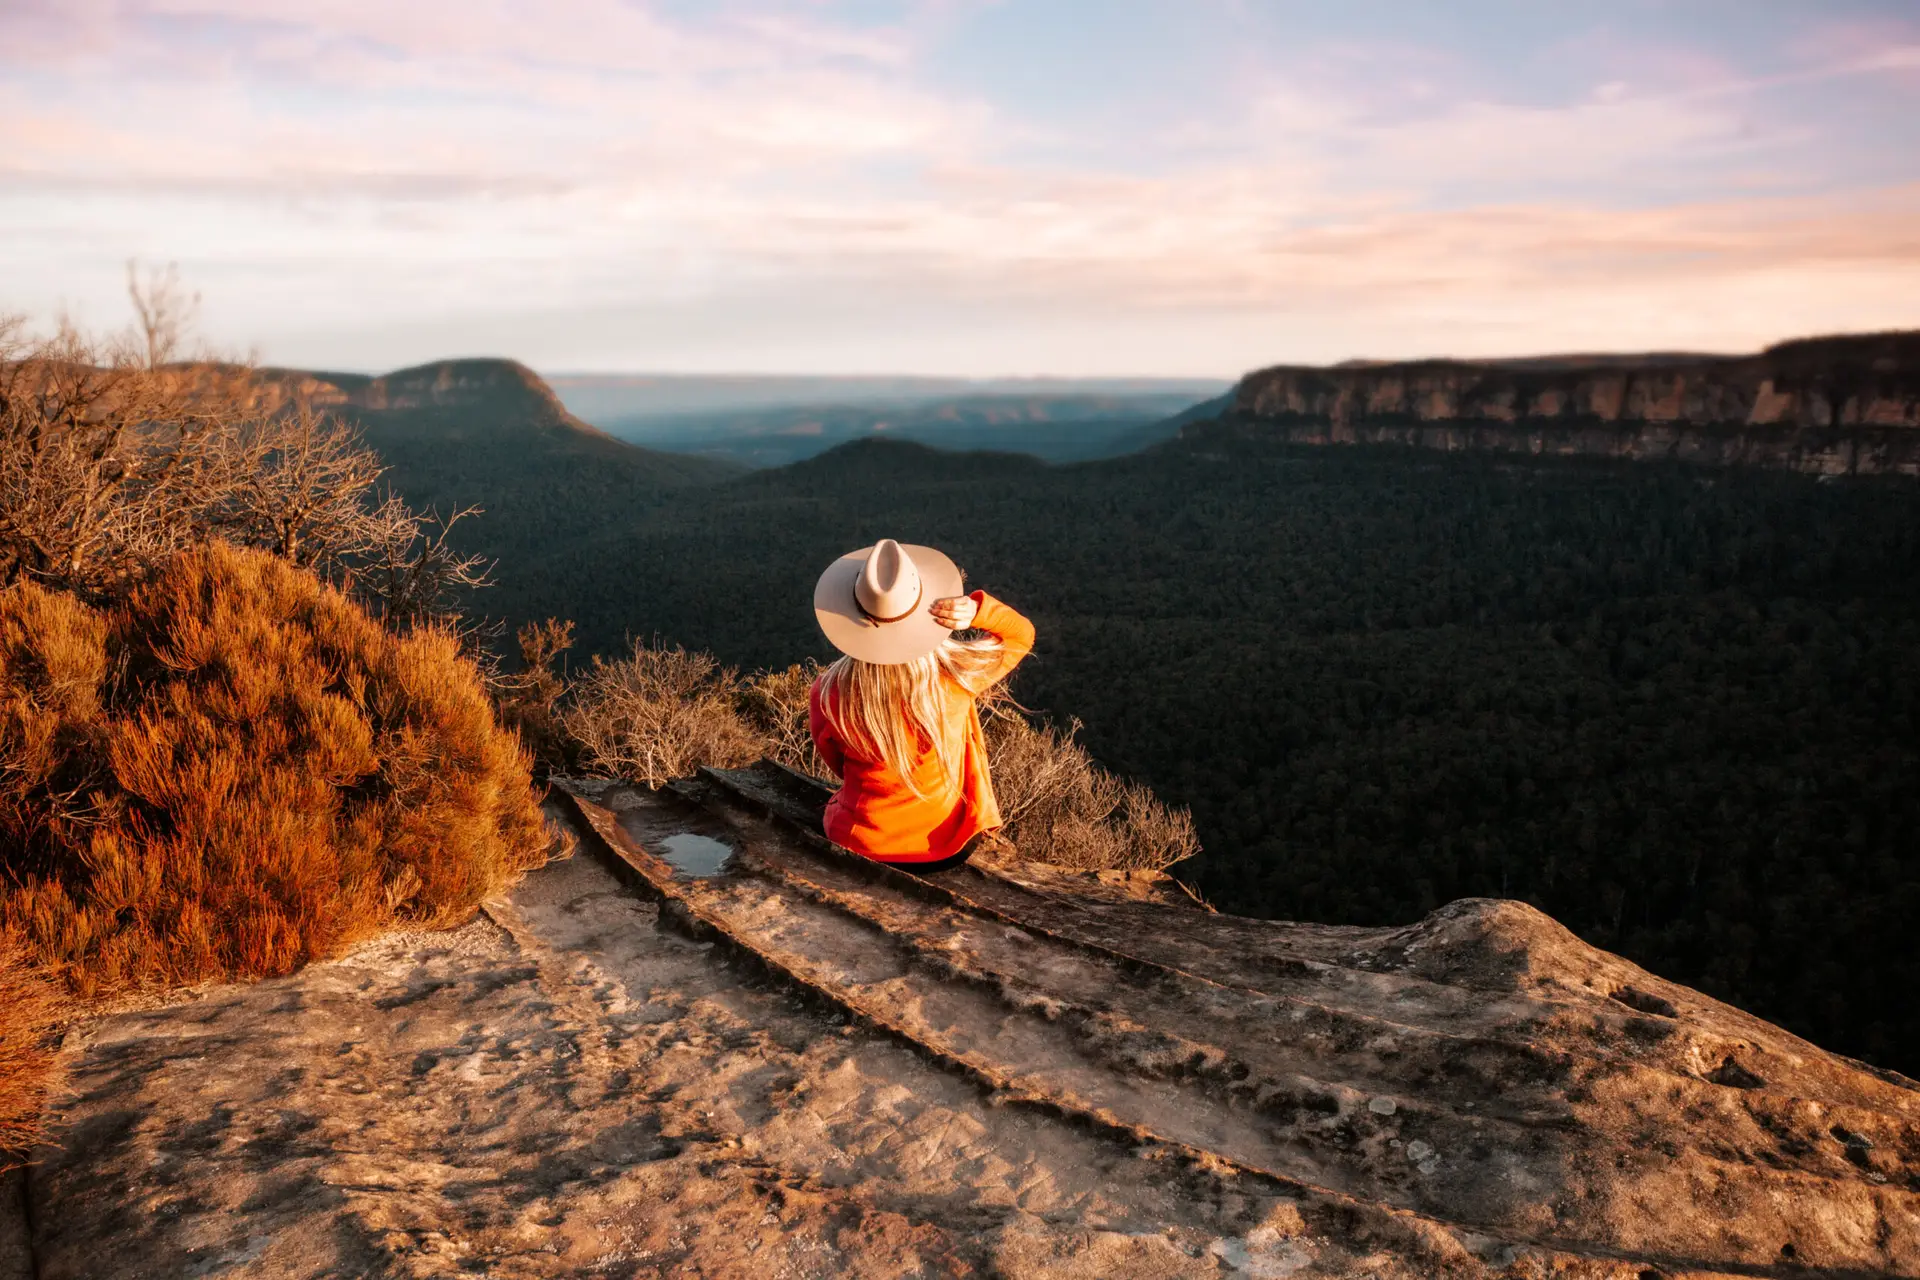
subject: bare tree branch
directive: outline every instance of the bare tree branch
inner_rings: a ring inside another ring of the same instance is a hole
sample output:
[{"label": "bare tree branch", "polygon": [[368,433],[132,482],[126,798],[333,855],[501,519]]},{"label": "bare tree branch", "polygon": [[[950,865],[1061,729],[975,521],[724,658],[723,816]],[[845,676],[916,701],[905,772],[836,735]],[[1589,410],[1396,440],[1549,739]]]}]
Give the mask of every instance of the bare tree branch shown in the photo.
[{"label": "bare tree branch", "polygon": [[133,305],[147,369],[156,370],[180,357],[193,315],[198,311],[200,296],[197,292],[189,294],[181,283],[177,263],[168,263],[165,268],[148,268],[143,281],[138,261],[130,260],[127,265],[128,292]]},{"label": "bare tree branch", "polygon": [[121,594],[183,548],[213,537],[269,550],[362,597],[389,625],[402,630],[428,624],[449,626],[473,648],[481,632],[459,621],[459,595],[486,582],[490,563],[455,551],[447,534],[477,508],[460,509],[445,519],[413,511],[397,496],[375,492],[383,466],[348,426],[300,401],[288,402],[248,364],[177,361],[198,296],[185,293],[174,266],[145,274],[129,263],[129,290],[139,322],[130,340],[101,343],[64,323],[49,337],[33,338],[20,319],[0,316],[0,587],[28,577],[99,599]]},{"label": "bare tree branch", "polygon": [[442,520],[436,512],[417,513],[392,494],[368,513],[365,544],[340,562],[346,585],[362,597],[390,627],[404,630],[426,622],[450,620],[459,592],[488,585],[492,563],[482,557],[462,555],[447,544],[447,534],[460,520],[482,512],[477,506],[458,509]]}]

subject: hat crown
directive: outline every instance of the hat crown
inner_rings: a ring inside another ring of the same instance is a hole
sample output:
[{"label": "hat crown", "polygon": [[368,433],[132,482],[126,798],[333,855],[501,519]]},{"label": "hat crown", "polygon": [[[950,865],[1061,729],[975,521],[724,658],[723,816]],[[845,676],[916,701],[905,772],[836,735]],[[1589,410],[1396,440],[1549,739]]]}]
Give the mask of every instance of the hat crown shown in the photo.
[{"label": "hat crown", "polygon": [[913,613],[920,600],[921,578],[917,568],[905,549],[894,539],[882,539],[876,544],[867,558],[854,587],[855,598],[861,610],[877,623],[897,621]]},{"label": "hat crown", "polygon": [[836,649],[856,661],[878,665],[893,665],[912,661],[935,652],[953,634],[927,607],[936,600],[961,595],[965,578],[951,558],[937,548],[884,540],[843,554],[830,563],[815,584],[813,611],[824,635]]}]

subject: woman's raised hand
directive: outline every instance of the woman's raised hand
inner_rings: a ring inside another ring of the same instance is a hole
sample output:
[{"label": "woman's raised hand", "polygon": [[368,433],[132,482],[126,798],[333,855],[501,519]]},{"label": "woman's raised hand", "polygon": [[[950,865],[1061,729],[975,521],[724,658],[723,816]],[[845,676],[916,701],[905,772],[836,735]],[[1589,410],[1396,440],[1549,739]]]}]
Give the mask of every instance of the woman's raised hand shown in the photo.
[{"label": "woman's raised hand", "polygon": [[978,610],[976,602],[968,595],[936,599],[929,607],[929,612],[938,623],[950,630],[964,630],[970,626]]}]

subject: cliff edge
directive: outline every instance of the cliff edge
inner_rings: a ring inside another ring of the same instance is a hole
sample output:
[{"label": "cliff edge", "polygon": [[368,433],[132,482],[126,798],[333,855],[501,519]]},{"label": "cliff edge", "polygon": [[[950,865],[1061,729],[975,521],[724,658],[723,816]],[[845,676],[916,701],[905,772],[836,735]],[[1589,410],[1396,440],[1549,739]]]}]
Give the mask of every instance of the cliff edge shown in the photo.
[{"label": "cliff edge", "polygon": [[1754,356],[1546,357],[1504,361],[1439,360],[1326,367],[1276,366],[1242,378],[1213,430],[1248,432],[1301,444],[1392,443],[1438,448],[1776,466],[1822,474],[1920,474],[1920,330],[1799,340],[1780,344]]},{"label": "cliff edge", "polygon": [[587,849],[537,872],[460,933],[396,937],[292,977],[99,1020],[69,1035],[67,1130],[28,1184],[40,1278],[190,1274],[1324,1277],[1920,1276],[1920,1085],[1846,1060],[1590,946],[1523,903],[1463,900],[1405,928],[1367,929],[1236,919],[1181,902],[1162,881],[998,864],[918,879],[833,853],[804,826],[819,797],[806,781],[765,765],[648,792],[594,786],[565,803]]}]

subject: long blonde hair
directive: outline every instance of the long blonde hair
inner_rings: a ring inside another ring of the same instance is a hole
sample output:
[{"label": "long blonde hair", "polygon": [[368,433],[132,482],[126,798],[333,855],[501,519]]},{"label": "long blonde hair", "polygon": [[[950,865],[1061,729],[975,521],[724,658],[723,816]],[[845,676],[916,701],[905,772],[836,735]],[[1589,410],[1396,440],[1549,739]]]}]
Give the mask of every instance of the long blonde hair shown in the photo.
[{"label": "long blonde hair", "polygon": [[965,718],[946,716],[946,684],[955,685],[971,699],[984,692],[999,664],[1003,644],[996,638],[961,640],[948,638],[932,652],[905,663],[879,665],[844,655],[827,667],[822,677],[822,698],[848,747],[857,755],[887,764],[917,798],[930,799],[913,776],[913,762],[919,751],[934,748],[948,785],[958,782],[966,725]]}]

